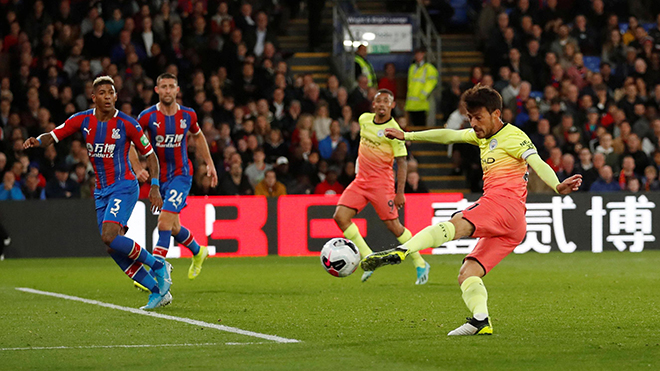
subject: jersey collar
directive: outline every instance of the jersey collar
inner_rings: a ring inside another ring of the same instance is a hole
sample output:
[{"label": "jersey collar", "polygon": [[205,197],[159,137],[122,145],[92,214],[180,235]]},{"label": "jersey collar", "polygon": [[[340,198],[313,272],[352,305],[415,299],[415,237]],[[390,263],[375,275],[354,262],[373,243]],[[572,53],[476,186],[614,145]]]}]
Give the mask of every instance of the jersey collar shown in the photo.
[{"label": "jersey collar", "polygon": [[485,139],[489,139],[493,137],[502,131],[508,124],[509,123],[503,123],[503,125],[497,132],[490,136]]},{"label": "jersey collar", "polygon": [[375,114],[372,120],[372,123],[376,125],[382,125],[386,124],[391,121],[393,120],[393,116],[390,116],[390,119],[382,123],[376,123],[375,120],[376,115]]},{"label": "jersey collar", "polygon": [[[163,112],[160,109],[160,103],[159,101],[156,105],[157,110]],[[176,102],[177,112],[181,109],[181,108],[179,104],[177,103]]]}]

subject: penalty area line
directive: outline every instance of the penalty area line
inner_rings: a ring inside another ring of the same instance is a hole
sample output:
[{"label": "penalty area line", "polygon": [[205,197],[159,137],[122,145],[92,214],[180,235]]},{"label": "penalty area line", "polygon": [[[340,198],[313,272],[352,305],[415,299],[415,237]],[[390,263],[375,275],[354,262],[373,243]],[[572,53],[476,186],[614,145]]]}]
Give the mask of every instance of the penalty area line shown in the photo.
[{"label": "penalty area line", "polygon": [[39,350],[63,350],[78,349],[76,350],[85,349],[99,349],[122,348],[150,348],[173,347],[193,347],[210,346],[229,345],[231,346],[242,345],[268,344],[265,342],[247,342],[245,343],[231,342],[225,343],[203,343],[193,344],[189,343],[173,344],[139,344],[117,345],[100,345],[78,346],[61,346],[39,347],[27,347],[5,348],[0,348],[0,351],[16,351]]},{"label": "penalty area line", "polygon": [[272,341],[279,343],[297,343],[301,340],[287,338],[250,331],[228,326],[215,324],[187,318],[174,316],[155,312],[150,312],[139,309],[131,308],[89,299],[57,293],[38,290],[29,288],[17,287],[16,290],[29,293],[48,296],[95,305],[136,314],[157,318],[180,322],[202,327],[210,328],[226,332],[259,338]]}]

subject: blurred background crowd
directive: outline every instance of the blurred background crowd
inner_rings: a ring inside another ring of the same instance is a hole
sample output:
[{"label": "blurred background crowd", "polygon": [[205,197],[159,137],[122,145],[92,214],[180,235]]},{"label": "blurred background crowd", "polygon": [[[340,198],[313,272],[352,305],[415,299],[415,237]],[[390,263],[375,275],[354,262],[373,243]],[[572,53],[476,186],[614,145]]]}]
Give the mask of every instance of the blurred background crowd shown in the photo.
[{"label": "blurred background crowd", "polygon": [[[291,53],[278,47],[277,36],[286,32],[286,22],[301,12],[312,11],[302,0],[222,1],[218,0],[26,1],[0,0],[0,153],[0,199],[93,198],[93,171],[80,136],[74,135],[62,143],[40,150],[22,151],[25,138],[50,131],[75,112],[91,108],[91,83],[96,76],[108,75],[114,78],[118,94],[117,108],[134,117],[158,100],[153,88],[157,76],[165,71],[177,75],[181,89],[178,103],[195,109],[220,177],[220,185],[211,189],[205,166],[189,147],[195,170],[191,195],[240,195],[325,194],[340,193],[354,179],[360,127],[356,119],[369,108],[378,86],[391,88],[396,72],[391,64],[375,78],[359,75],[356,86],[345,86],[332,74],[321,87],[310,74],[294,74],[287,62]],[[473,66],[468,82],[454,75],[441,85],[442,99],[437,104],[447,128],[469,128],[465,113],[458,104],[461,93],[475,84],[490,85],[499,91],[504,99],[503,120],[521,128],[529,135],[543,157],[563,179],[579,172],[584,176],[583,191],[659,191],[658,172],[660,164],[660,1],[593,0],[575,1],[547,0],[493,0],[474,2],[471,27],[484,54],[485,65]],[[477,193],[482,189],[478,148],[456,144],[451,151],[455,173],[467,174],[468,188]],[[427,192],[410,156],[408,192]],[[530,192],[551,192],[534,174],[530,174]],[[402,127],[407,127],[407,116],[397,118]]]}]

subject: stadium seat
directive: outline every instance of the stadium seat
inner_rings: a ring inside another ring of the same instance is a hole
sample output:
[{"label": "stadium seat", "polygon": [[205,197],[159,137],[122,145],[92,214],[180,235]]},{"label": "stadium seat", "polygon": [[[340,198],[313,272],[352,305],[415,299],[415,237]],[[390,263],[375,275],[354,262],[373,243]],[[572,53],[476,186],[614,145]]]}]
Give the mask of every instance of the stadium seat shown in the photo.
[{"label": "stadium seat", "polygon": [[598,72],[600,69],[601,58],[596,56],[584,56],[583,59],[585,67],[594,72]]}]

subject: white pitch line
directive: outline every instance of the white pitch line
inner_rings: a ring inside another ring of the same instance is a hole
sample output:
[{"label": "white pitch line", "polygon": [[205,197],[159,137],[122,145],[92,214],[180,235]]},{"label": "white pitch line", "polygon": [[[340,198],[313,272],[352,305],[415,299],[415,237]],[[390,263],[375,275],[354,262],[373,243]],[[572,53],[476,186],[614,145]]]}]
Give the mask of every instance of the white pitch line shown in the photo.
[{"label": "white pitch line", "polygon": [[15,290],[36,294],[48,296],[91,304],[141,315],[181,322],[202,327],[212,328],[222,331],[244,335],[274,341],[280,343],[297,343],[301,340],[292,339],[250,331],[244,330],[238,328],[215,324],[187,318],[168,315],[155,312],[150,312],[138,309],[116,305],[95,300],[86,299],[78,297],[28,288],[19,288]]},{"label": "white pitch line", "polygon": [[148,348],[171,347],[182,347],[205,346],[230,345],[230,346],[243,345],[268,344],[264,342],[248,342],[244,343],[230,342],[225,343],[204,343],[192,344],[188,343],[176,344],[140,344],[118,345],[101,345],[79,346],[62,346],[40,347],[28,347],[6,348],[0,348],[0,351],[16,351],[39,350],[57,350],[80,349],[97,349],[104,348],[102,349],[113,348]]}]

